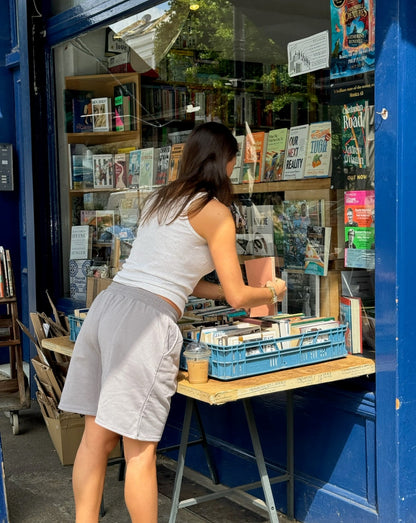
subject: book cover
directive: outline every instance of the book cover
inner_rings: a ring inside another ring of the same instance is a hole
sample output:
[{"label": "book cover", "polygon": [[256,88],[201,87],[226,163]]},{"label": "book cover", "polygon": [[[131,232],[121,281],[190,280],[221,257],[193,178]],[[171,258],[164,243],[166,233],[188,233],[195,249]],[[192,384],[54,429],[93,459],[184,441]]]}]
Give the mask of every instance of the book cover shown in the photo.
[{"label": "book cover", "polygon": [[76,133],[85,132],[93,132],[92,104],[92,98],[91,93],[87,93],[83,96],[75,96],[72,100],[72,109],[73,125],[72,132]]},{"label": "book cover", "polygon": [[267,133],[261,131],[252,133],[250,131],[246,136],[245,141],[244,158],[242,178],[242,183],[257,183],[261,181],[264,168],[265,151],[267,143]]},{"label": "book cover", "polygon": [[326,276],[328,271],[329,255],[330,249],[331,227],[311,226],[307,226],[307,242],[305,254],[305,274],[315,274],[319,276]]},{"label": "book cover", "polygon": [[95,241],[102,243],[108,243],[112,242],[114,230],[115,220],[114,214],[115,216],[114,210],[96,210],[96,230]]},{"label": "book cover", "polygon": [[86,259],[91,258],[92,240],[90,233],[90,227],[87,225],[80,225],[78,226],[71,226],[70,260]]},{"label": "book cover", "polygon": [[320,279],[317,275],[307,274],[302,270],[282,270],[282,279],[286,282],[287,290],[282,303],[282,312],[286,314],[302,313],[307,317],[314,317],[319,316],[320,306],[319,296],[320,288]]},{"label": "book cover", "polygon": [[155,156],[157,149],[152,147],[150,148],[145,148],[141,150],[140,167],[139,188],[148,188],[152,187],[156,168],[156,160]]},{"label": "book cover", "polygon": [[93,154],[83,154],[81,155],[75,154],[71,156],[71,181],[73,189],[85,189],[94,187],[93,164]]},{"label": "book cover", "polygon": [[114,88],[114,127],[116,131],[125,131],[125,120],[123,98],[123,91],[121,85],[115,85]]},{"label": "book cover", "polygon": [[283,179],[285,180],[302,179],[304,174],[305,162],[309,128],[309,124],[292,127],[289,130],[287,141],[283,174]]},{"label": "book cover", "polygon": [[[253,258],[244,261],[248,285],[255,287],[264,287],[267,281],[272,281],[276,275],[275,269],[276,265],[276,259],[270,255],[269,257]],[[277,314],[277,304],[270,303],[250,308],[250,317],[258,317]]]},{"label": "book cover", "polygon": [[139,188],[140,166],[141,150],[140,149],[129,152],[128,176],[128,188]]},{"label": "book cover", "polygon": [[281,129],[276,129],[269,131],[268,136],[265,160],[264,176],[263,181],[277,181],[282,179],[283,173],[285,155],[288,130],[286,127]]},{"label": "book cover", "polygon": [[166,185],[168,178],[169,166],[170,162],[171,146],[165,146],[159,148],[159,152],[157,164],[154,185]]},{"label": "book cover", "polygon": [[345,191],[344,196],[344,204],[345,238],[344,263],[345,267],[375,269],[375,194],[372,189],[371,191]]},{"label": "book cover", "polygon": [[332,135],[331,122],[329,121],[310,124],[309,129],[309,133],[305,163],[304,178],[313,177],[327,177],[331,175],[332,153]]},{"label": "book cover", "polygon": [[92,260],[88,259],[69,259],[69,269],[70,291],[70,297],[75,300],[85,302],[87,293],[87,276],[88,270],[92,263]]},{"label": "book cover", "polygon": [[274,242],[273,205],[253,205],[248,209],[250,210],[249,214],[251,218],[251,230],[253,246],[252,249],[253,254],[257,256],[274,256]]},{"label": "book cover", "polygon": [[127,188],[128,184],[127,174],[128,158],[128,154],[124,153],[116,153],[114,156],[114,168],[115,188],[119,189],[123,189]]},{"label": "book cover", "polygon": [[362,325],[361,302],[361,298],[357,297],[341,296],[340,301],[340,319],[341,323],[346,324],[347,328],[345,336],[346,348],[349,353],[354,354],[358,354],[362,353]]},{"label": "book cover", "polygon": [[324,216],[323,208],[324,200],[287,200],[283,202],[283,212],[279,217],[283,232],[282,242],[284,262],[285,269],[304,269],[307,240],[307,229],[309,225],[319,226],[323,226]]},{"label": "book cover", "polygon": [[107,132],[112,130],[112,105],[111,98],[105,97],[98,98],[92,98],[91,102],[92,106],[93,122],[93,132]]},{"label": "book cover", "polygon": [[179,172],[180,164],[184,147],[185,147],[185,143],[176,143],[171,146],[170,164],[169,165],[168,182],[176,180]]},{"label": "book cover", "polygon": [[244,145],[245,139],[244,135],[237,135],[236,138],[238,145],[238,151],[236,157],[236,163],[230,178],[231,183],[236,184],[240,184],[242,180],[242,170],[244,154]]},{"label": "book cover", "polygon": [[[137,94],[136,93],[136,82],[129,82],[122,84],[123,96],[128,98],[129,104],[130,126],[130,130],[134,131],[137,130],[137,113],[136,98]],[[124,114],[126,114],[126,108],[124,108]],[[126,103],[123,99],[123,103]]]},{"label": "book cover", "polygon": [[94,183],[94,188],[114,188],[114,156],[111,154],[94,154],[93,157]]}]

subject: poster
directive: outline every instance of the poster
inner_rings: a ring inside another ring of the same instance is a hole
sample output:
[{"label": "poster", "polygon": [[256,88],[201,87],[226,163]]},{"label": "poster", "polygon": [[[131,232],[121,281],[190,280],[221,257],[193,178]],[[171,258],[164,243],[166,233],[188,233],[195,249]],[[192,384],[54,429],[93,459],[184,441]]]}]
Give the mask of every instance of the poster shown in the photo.
[{"label": "poster", "polygon": [[375,198],[374,191],[346,191],[344,195],[344,205],[345,239],[344,261],[345,267],[374,269],[375,265]]},{"label": "poster", "polygon": [[289,76],[293,77],[302,74],[329,67],[329,36],[328,31],[324,31],[303,39],[291,42],[288,45],[288,68]]},{"label": "poster", "polygon": [[330,75],[331,79],[347,77],[374,70],[375,62],[375,0],[331,0],[331,44]]}]

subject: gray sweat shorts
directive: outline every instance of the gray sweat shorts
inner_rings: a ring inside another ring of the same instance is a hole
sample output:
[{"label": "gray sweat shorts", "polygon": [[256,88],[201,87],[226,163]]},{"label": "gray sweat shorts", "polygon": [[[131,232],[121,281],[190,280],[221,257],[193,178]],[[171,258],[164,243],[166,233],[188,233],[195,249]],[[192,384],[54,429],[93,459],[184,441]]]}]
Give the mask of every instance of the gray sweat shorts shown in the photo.
[{"label": "gray sweat shorts", "polygon": [[59,407],[64,411],[96,416],[96,423],[103,427],[123,436],[142,441],[160,441],[170,408],[171,397],[176,391],[179,362],[182,343],[182,336],[176,323],[178,314],[170,305],[158,296],[147,291],[113,282],[108,288],[100,293],[94,301],[83,324],[76,341]]}]

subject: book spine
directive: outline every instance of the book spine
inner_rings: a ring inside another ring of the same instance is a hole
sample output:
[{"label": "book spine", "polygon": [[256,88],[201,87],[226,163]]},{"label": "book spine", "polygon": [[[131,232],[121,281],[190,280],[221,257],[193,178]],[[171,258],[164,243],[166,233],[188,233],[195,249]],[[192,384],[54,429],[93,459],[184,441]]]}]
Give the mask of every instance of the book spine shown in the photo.
[{"label": "book spine", "polygon": [[3,249],[1,246],[0,255],[0,298],[4,298],[6,294],[5,293],[5,286],[3,268],[4,265],[3,260],[3,253],[2,249]]},{"label": "book spine", "polygon": [[8,285],[9,295],[10,297],[14,296],[14,283],[12,267],[10,251],[7,249],[5,250],[6,258],[6,264],[8,280]]}]

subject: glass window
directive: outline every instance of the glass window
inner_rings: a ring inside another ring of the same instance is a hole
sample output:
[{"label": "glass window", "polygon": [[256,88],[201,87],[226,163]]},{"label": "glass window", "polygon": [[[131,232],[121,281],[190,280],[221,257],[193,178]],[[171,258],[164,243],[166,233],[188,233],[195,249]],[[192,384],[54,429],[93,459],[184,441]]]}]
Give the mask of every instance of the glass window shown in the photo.
[{"label": "glass window", "polygon": [[[353,19],[336,7],[305,6],[303,17],[291,11],[290,5],[271,2],[258,7],[247,1],[206,0],[189,4],[189,0],[173,0],[90,32],[55,48],[55,57],[62,219],[62,243],[66,261],[74,257],[75,240],[82,241],[82,230],[74,237],[74,226],[87,226],[90,240],[77,263],[81,267],[84,260],[102,275],[112,276],[129,253],[143,199],[152,189],[176,177],[183,143],[196,124],[212,120],[223,122],[234,131],[242,150],[232,177],[236,197],[232,209],[236,222],[237,246],[242,262],[249,256],[276,256],[277,268],[288,281],[288,296],[283,305],[284,312],[347,319],[341,295],[361,299],[364,347],[374,349],[374,262],[375,258],[373,76],[371,63],[374,26],[373,13]],[[71,273],[64,265],[68,292],[79,298],[71,286]]]}]

